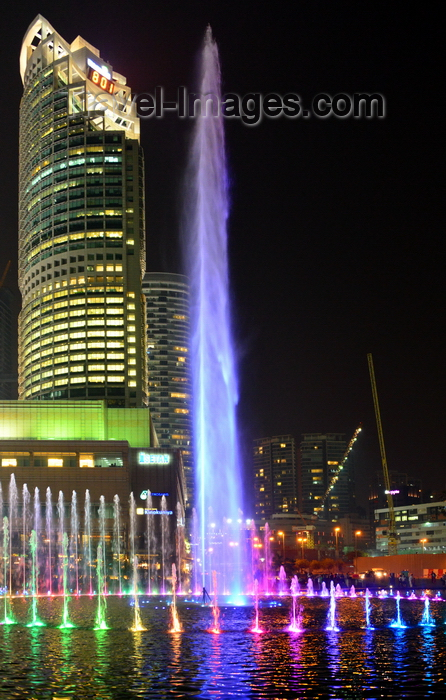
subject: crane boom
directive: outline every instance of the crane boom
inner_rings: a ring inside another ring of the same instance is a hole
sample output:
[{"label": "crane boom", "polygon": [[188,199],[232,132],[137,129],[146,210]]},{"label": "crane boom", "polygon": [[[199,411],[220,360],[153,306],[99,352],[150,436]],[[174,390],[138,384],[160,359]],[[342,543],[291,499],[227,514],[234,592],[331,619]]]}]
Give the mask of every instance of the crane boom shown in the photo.
[{"label": "crane boom", "polygon": [[360,424],[355,431],[344,453],[342,460],[333,474],[331,478],[330,482],[324,495],[321,502],[321,507],[324,507],[327,498],[330,492],[334,487],[339,477],[341,471],[345,465],[347,461],[349,455],[358,436],[362,429],[362,425]]},{"label": "crane boom", "polygon": [[391,491],[390,478],[387,463],[381,419],[374,370],[372,354],[367,355],[375,413],[379,441],[385,488],[387,499],[389,515],[388,544],[388,554],[397,554],[397,546],[398,540],[397,536],[393,498]]}]

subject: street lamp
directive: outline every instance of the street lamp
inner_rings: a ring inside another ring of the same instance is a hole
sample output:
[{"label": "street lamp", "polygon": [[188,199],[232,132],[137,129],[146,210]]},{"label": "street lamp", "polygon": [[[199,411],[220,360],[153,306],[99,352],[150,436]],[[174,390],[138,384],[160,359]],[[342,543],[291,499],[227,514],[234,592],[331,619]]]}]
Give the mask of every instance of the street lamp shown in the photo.
[{"label": "street lamp", "polygon": [[356,532],[355,530],[354,537],[355,551],[354,553],[355,557],[354,561],[355,571],[357,571],[357,537],[362,536],[362,531],[358,530]]},{"label": "street lamp", "polygon": [[425,538],[424,538],[420,540],[421,546],[422,544],[422,550],[425,551],[425,544],[426,544],[428,540]]},{"label": "street lamp", "polygon": [[282,551],[283,559],[285,559],[285,543],[284,545],[285,538],[285,534],[283,531],[279,531],[277,534],[282,537]]},{"label": "street lamp", "polygon": [[296,539],[301,545],[301,556],[303,560],[304,558],[304,545],[307,540],[306,538],[300,537]]},{"label": "street lamp", "polygon": [[336,527],[334,528],[335,536],[335,555],[337,559],[339,556],[338,537],[339,537],[340,527]]}]

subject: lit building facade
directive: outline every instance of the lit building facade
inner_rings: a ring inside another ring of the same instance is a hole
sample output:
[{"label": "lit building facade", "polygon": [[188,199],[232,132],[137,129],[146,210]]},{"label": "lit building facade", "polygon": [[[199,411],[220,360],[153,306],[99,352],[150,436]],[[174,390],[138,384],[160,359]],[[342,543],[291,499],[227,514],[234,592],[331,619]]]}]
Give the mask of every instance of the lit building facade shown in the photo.
[{"label": "lit building facade", "polygon": [[13,384],[11,378],[13,369],[12,352],[13,344],[12,321],[12,293],[7,289],[0,289],[0,400],[5,399],[12,399]]},{"label": "lit building facade", "polygon": [[[147,517],[152,514],[154,530],[161,542],[161,517],[166,517],[169,551],[174,558],[178,528],[184,527],[185,484],[181,450],[155,447],[148,409],[109,407],[106,401],[25,401],[0,401],[0,485],[3,495],[3,511],[0,516],[9,515],[7,495],[12,475],[17,488],[18,506],[22,507],[24,486],[33,496],[37,488],[44,505],[46,489],[51,490],[54,508],[60,491],[64,494],[67,517],[66,527],[69,531],[69,506],[74,490],[77,495],[78,508],[82,511],[86,489],[93,509],[96,514],[102,497],[105,501],[106,525],[107,532],[113,533],[113,503],[115,496],[119,497],[123,523],[127,523],[130,492],[134,495],[136,510],[136,531],[141,562],[147,554],[144,537],[147,531]],[[147,510],[147,489],[153,494],[149,514]],[[155,558],[161,563],[161,551],[157,550]],[[20,529],[23,525],[21,517],[16,525]]]},{"label": "lit building facade", "polygon": [[[427,552],[432,553],[444,553],[446,549],[446,501],[439,502],[417,503],[409,505],[394,507],[395,519],[398,541],[398,554]],[[380,508],[375,510],[376,549],[379,554],[388,554],[388,548],[389,508]]]},{"label": "lit building facade", "polygon": [[254,511],[257,519],[268,519],[274,514],[283,514],[296,512],[297,506],[297,481],[295,451],[295,439],[289,435],[283,435],[254,440],[253,451],[254,491]]},{"label": "lit building facade", "polygon": [[144,299],[140,289],[145,261],[143,155],[139,143],[139,123],[126,80],[101,58],[98,50],[79,37],[69,45],[40,14],[28,29],[22,44],[20,66],[24,89],[20,110],[19,225],[19,285],[23,302],[19,322],[19,399],[105,399],[110,407],[141,407],[147,402]]},{"label": "lit building facade", "polygon": [[189,502],[193,502],[193,459],[191,405],[191,368],[189,354],[189,287],[187,277],[179,274],[150,272],[145,274],[143,281],[143,292],[146,298],[149,406],[154,428],[156,432],[160,447],[177,447],[182,450]]},{"label": "lit building facade", "polygon": [[[338,466],[342,463],[347,447],[344,433],[310,433],[303,434],[300,449],[300,488],[301,508],[304,513],[314,514],[334,520],[346,515],[354,510],[354,487],[352,460],[350,456],[340,472]],[[338,471],[339,475],[335,485],[326,496],[328,488]]]}]

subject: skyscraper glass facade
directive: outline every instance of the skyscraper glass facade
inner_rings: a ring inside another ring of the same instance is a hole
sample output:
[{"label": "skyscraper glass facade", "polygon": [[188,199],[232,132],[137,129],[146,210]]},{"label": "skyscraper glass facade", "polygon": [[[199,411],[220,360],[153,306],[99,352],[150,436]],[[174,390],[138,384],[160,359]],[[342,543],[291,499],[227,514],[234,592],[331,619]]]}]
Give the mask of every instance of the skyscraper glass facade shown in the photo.
[{"label": "skyscraper glass facade", "polygon": [[27,31],[22,46],[20,63],[24,90],[20,111],[19,249],[19,285],[23,301],[19,322],[19,399],[106,399],[109,406],[137,407],[145,405],[147,392],[144,298],[141,292],[141,281],[145,265],[143,153],[139,145],[139,123],[126,80],[101,59],[99,51],[79,37],[69,44],[39,15]]},{"label": "skyscraper glass facade", "polygon": [[[339,468],[343,460],[347,446],[344,433],[311,433],[302,435],[302,441],[300,447],[300,475],[301,507],[304,513],[312,514],[336,519],[354,511],[354,494],[353,463],[352,456],[349,457],[341,470]],[[327,496],[327,490],[332,479],[335,474],[339,474],[334,487]]]},{"label": "skyscraper glass facade", "polygon": [[153,272],[145,275],[143,281],[143,291],[146,297],[149,404],[153,424],[161,447],[178,447],[182,450],[189,503],[193,497],[191,406],[191,370],[189,356],[189,287],[187,277],[178,274]]},{"label": "skyscraper glass facade", "polygon": [[13,399],[12,393],[13,385],[11,380],[11,376],[13,367],[12,355],[13,351],[12,314],[12,295],[10,291],[6,289],[0,289],[0,399]]},{"label": "skyscraper glass facade", "polygon": [[297,481],[295,451],[295,440],[290,434],[254,440],[253,460],[254,474],[255,511],[256,517],[264,519],[270,518],[273,514],[286,513],[294,513],[297,509]]}]

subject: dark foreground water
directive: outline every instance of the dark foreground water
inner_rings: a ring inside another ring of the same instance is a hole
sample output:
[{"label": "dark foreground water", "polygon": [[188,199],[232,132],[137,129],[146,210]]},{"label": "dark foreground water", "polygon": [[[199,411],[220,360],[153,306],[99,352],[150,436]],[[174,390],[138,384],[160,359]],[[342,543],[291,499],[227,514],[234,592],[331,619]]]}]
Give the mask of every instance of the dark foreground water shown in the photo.
[{"label": "dark foreground water", "polygon": [[180,603],[179,612],[184,632],[169,634],[169,611],[159,600],[142,603],[141,613],[147,632],[130,632],[134,612],[128,600],[109,598],[107,614],[110,630],[94,631],[95,602],[87,598],[71,602],[70,615],[77,628],[60,631],[61,600],[39,601],[39,616],[49,624],[44,628],[27,628],[29,602],[13,600],[14,611],[18,624],[0,627],[0,698],[45,700],[49,699],[202,698],[221,700],[236,698],[271,699],[366,698],[446,697],[446,602],[432,602],[431,609],[437,625],[431,628],[419,627],[424,603],[420,601],[401,601],[401,612],[408,629],[392,629],[388,627],[395,614],[395,600],[373,600],[372,620],[376,630],[364,630],[364,600],[347,598],[337,603],[339,633],[324,631],[328,600],[318,599],[302,600],[304,632],[297,634],[288,632],[290,598],[277,607],[263,607],[259,613],[263,634],[250,633],[254,615],[252,607],[222,607],[220,636],[209,633],[212,610],[188,603]]}]

